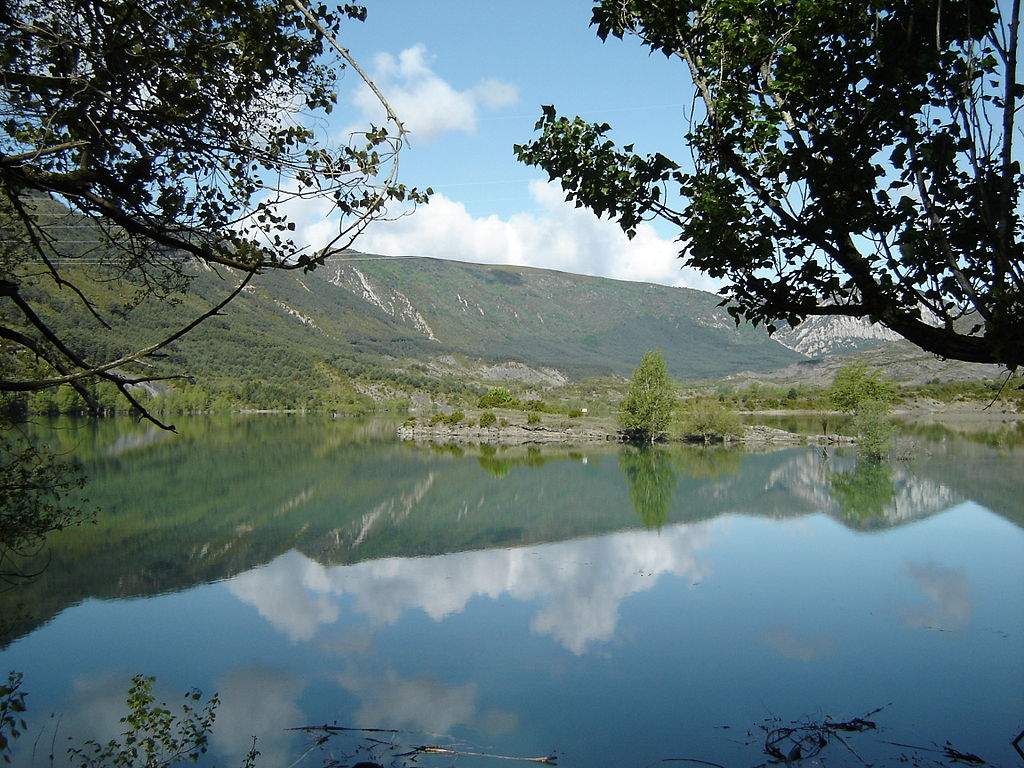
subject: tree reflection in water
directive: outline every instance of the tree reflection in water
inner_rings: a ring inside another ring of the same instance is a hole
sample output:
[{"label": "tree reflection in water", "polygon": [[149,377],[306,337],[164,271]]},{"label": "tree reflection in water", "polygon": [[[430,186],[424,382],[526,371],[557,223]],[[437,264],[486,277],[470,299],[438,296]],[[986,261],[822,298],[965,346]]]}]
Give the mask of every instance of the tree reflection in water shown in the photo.
[{"label": "tree reflection in water", "polygon": [[629,494],[634,510],[645,527],[659,529],[668,521],[668,515],[677,482],[677,474],[669,453],[655,447],[625,448],[619,456],[619,465],[629,485]]},{"label": "tree reflection in water", "polygon": [[872,527],[883,522],[885,512],[894,500],[894,484],[891,470],[886,462],[860,458],[852,472],[833,473],[830,477],[830,483],[833,496],[846,519],[858,527]]}]

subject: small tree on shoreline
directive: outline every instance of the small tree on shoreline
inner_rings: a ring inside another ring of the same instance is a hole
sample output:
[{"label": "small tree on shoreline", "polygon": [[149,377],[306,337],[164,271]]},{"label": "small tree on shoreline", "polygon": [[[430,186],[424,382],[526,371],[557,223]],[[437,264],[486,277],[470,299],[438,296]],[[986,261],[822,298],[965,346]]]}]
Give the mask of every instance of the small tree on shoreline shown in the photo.
[{"label": "small tree on shoreline", "polygon": [[851,413],[858,413],[864,404],[870,401],[888,404],[896,398],[896,388],[877,371],[871,371],[864,363],[852,362],[842,366],[837,372],[829,391],[829,400],[833,407],[840,411]]},{"label": "small tree on shoreline", "polygon": [[854,415],[853,425],[857,435],[860,455],[870,461],[880,461],[889,449],[894,431],[893,425],[888,417],[895,394],[895,386],[876,371],[871,371],[862,363],[850,363],[840,368],[835,377],[829,393],[830,403],[837,409]]},{"label": "small tree on shoreline", "polygon": [[650,350],[644,354],[639,365],[632,375],[627,393],[621,404],[619,418],[621,429],[628,439],[639,442],[652,443],[664,434],[668,426],[676,402],[671,381],[664,358],[660,352]]}]

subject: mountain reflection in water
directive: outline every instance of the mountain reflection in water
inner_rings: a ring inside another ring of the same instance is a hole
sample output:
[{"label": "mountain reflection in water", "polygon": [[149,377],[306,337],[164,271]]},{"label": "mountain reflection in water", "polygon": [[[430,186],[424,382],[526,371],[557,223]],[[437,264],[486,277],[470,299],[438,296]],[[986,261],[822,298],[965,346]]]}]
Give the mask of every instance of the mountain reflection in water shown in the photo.
[{"label": "mountain reflection in water", "polygon": [[191,685],[220,693],[222,704],[211,744],[217,764],[237,762],[258,734],[263,765],[288,765],[301,750],[302,739],[285,728],[315,721],[407,729],[425,742],[452,741],[504,754],[560,754],[564,765],[642,764],[683,754],[729,764],[752,756],[722,725],[744,731],[767,717],[855,716],[892,700],[882,719],[889,741],[953,743],[1004,763],[1024,704],[1024,624],[1021,450],[952,439],[930,441],[905,460],[874,469],[841,452],[799,448],[750,454],[690,448],[561,450],[425,448],[396,443],[391,423],[262,418],[184,421],[181,438],[163,439],[119,421],[55,435],[72,444],[92,478],[88,498],[104,511],[97,524],[53,537],[50,568],[20,591],[0,595],[5,646],[0,664],[24,671],[33,714],[59,713],[61,736],[112,738],[132,673],[156,674],[159,693],[173,699]]}]

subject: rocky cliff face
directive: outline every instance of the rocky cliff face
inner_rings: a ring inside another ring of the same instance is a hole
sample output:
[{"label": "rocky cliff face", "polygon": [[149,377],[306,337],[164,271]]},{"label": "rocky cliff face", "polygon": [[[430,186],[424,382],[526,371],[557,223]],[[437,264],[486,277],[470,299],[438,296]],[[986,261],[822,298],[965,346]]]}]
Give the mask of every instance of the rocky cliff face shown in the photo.
[{"label": "rocky cliff face", "polygon": [[776,333],[774,338],[786,347],[812,358],[857,351],[901,339],[896,333],[880,324],[872,324],[865,319],[845,317],[811,317],[799,325]]}]

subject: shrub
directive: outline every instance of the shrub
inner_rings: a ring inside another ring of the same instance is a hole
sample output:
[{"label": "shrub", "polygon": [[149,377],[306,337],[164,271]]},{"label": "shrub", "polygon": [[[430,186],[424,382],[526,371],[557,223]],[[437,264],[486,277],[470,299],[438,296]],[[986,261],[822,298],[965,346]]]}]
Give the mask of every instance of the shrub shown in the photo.
[{"label": "shrub", "polygon": [[682,417],[680,421],[680,432],[687,437],[701,437],[705,443],[709,443],[713,438],[722,439],[731,436],[742,434],[742,424],[739,416],[716,400],[703,398],[689,402],[682,412]]},{"label": "shrub", "polygon": [[568,416],[573,419],[582,417],[583,413],[581,409],[577,408],[573,408],[568,411]]},{"label": "shrub", "polygon": [[404,426],[414,426],[417,424],[417,420],[415,416],[409,415],[404,421]]},{"label": "shrub", "polygon": [[842,366],[836,374],[829,392],[829,400],[833,407],[844,412],[857,413],[863,404],[868,402],[881,403],[891,403],[896,397],[896,390],[894,385],[882,377],[878,371],[870,371],[864,363],[854,362]]},{"label": "shrub", "polygon": [[539,424],[541,421],[539,414],[535,412],[530,412],[527,418],[527,424],[532,425]]},{"label": "shrub", "polygon": [[497,388],[493,388],[479,398],[478,407],[483,408],[514,408],[520,404],[518,400],[514,397],[508,389],[501,387]]},{"label": "shrub", "polygon": [[506,418],[501,418],[499,422],[499,427],[503,428],[509,426],[509,422]]},{"label": "shrub", "polygon": [[853,421],[853,425],[857,438],[858,451],[862,457],[871,461],[880,461],[888,452],[891,446],[892,438],[895,432],[895,427],[888,416],[889,410],[888,404],[880,401],[869,400],[861,403],[858,411]]},{"label": "shrub", "polygon": [[493,426],[498,419],[492,411],[486,411],[480,415],[479,422],[480,427],[487,428]]}]

